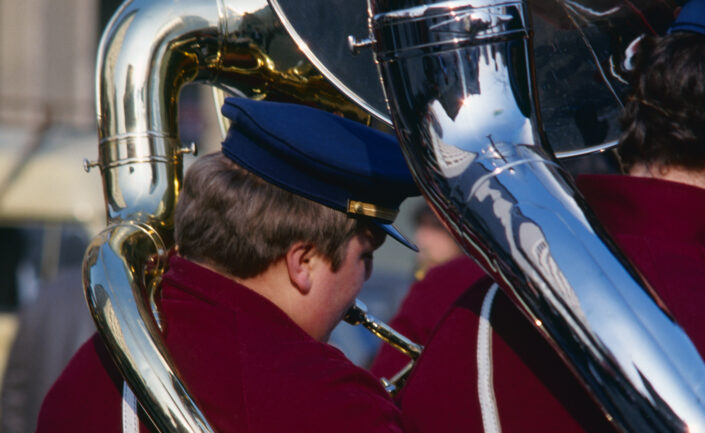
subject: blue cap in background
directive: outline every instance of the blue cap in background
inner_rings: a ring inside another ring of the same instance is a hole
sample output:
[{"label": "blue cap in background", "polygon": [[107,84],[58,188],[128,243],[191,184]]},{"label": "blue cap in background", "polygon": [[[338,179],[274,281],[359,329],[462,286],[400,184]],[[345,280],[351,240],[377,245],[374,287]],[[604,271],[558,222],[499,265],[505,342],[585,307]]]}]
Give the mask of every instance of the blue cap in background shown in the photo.
[{"label": "blue cap in background", "polygon": [[703,34],[705,34],[705,0],[690,0],[682,7],[678,15],[671,26],[670,26],[666,34],[670,34],[676,32],[693,32]]},{"label": "blue cap in background", "polygon": [[407,197],[419,195],[419,191],[409,171],[397,142],[394,137],[358,123],[326,112],[301,105],[260,101],[243,98],[227,98],[221,112],[233,121],[222,146],[223,153],[237,164],[271,183],[291,192],[348,214],[368,218],[391,236],[410,248],[417,250],[416,246],[405,237],[391,224],[398,212],[400,203]]}]

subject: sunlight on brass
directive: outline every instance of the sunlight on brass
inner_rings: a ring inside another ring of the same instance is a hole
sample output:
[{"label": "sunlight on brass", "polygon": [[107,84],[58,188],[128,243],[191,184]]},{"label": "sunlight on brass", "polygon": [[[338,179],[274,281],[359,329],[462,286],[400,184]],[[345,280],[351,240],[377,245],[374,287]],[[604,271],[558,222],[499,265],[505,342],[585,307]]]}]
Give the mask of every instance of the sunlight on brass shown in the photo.
[{"label": "sunlight on brass", "polygon": [[362,215],[375,218],[379,218],[390,222],[394,220],[398,214],[398,210],[387,209],[371,203],[362,202],[353,200],[348,200],[348,207],[347,211],[349,214]]},{"label": "sunlight on brass", "polygon": [[348,311],[343,320],[348,323],[354,326],[359,325],[363,326],[379,338],[402,353],[410,357],[411,361],[401,370],[390,379],[381,378],[381,382],[389,394],[395,395],[401,388],[405,382],[414,364],[414,361],[419,357],[423,350],[423,346],[416,344],[371,314],[367,312],[367,306],[361,301],[356,299],[355,304]]}]

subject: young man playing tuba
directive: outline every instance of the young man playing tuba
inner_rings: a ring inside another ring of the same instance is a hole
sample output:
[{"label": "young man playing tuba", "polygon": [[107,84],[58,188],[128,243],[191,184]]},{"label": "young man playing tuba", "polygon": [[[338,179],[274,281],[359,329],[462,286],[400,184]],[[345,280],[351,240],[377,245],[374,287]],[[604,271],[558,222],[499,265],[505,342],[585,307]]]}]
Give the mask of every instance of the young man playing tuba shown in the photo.
[{"label": "young man playing tuba", "polygon": [[[345,119],[305,107],[232,98],[227,100],[222,112],[234,121],[220,153],[200,157],[188,170],[176,211],[175,234],[177,248],[162,279],[161,309],[165,320],[165,341],[184,379],[216,432],[400,432],[399,413],[379,383],[371,375],[351,364],[341,352],[325,343],[334,326],[341,320],[372,271],[373,251],[382,244],[386,233],[406,242],[390,224],[403,198],[418,193],[394,138]],[[151,431],[149,421],[134,403],[134,397],[118,373],[97,335],[84,345],[46,397],[39,419],[39,432],[52,431],[90,432]]]}]

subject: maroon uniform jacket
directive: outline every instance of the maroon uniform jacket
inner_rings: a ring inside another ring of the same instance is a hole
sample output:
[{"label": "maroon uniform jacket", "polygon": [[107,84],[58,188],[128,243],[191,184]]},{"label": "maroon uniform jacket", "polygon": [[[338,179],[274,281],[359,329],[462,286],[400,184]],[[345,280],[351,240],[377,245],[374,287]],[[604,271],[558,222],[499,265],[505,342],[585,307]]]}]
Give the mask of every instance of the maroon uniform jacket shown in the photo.
[{"label": "maroon uniform jacket", "polygon": [[[435,327],[453,302],[476,281],[487,274],[468,256],[462,256],[449,261],[446,265],[435,267],[429,270],[426,277],[412,285],[397,314],[391,322],[390,326],[413,341],[423,345],[427,343]],[[383,344],[370,369],[375,376],[389,378],[398,372],[409,362],[410,358],[387,344]]]},{"label": "maroon uniform jacket", "polygon": [[[455,302],[436,329],[401,395],[402,416],[406,433],[484,431],[480,404],[496,407],[497,418],[487,417],[487,423],[498,422],[502,432],[609,432],[614,430],[568,369],[528,322],[499,290],[489,289],[491,282],[487,279],[476,283]],[[705,317],[701,312],[705,302],[705,190],[687,185],[660,180],[619,176],[586,176],[578,179],[580,189],[607,230],[659,294],[701,353],[705,354]],[[458,279],[467,278],[449,264],[442,279],[447,282],[452,271]],[[484,304],[484,316],[489,318],[490,328],[481,328]],[[487,371],[492,371],[490,387],[494,394],[487,392]],[[427,277],[441,278],[444,267]],[[455,285],[472,284],[466,280]],[[489,353],[483,352],[482,347],[489,347]]]},{"label": "maroon uniform jacket", "polygon": [[[350,363],[340,351],[309,336],[275,305],[254,292],[220,275],[175,255],[170,262],[170,268],[163,278],[162,309],[166,319],[166,343],[185,381],[216,431],[244,433],[301,432],[400,432],[399,412],[374,377]],[[122,432],[122,381],[100,340],[96,337],[81,348],[44,400],[38,423],[38,432]],[[139,431],[150,431],[142,424]]]}]

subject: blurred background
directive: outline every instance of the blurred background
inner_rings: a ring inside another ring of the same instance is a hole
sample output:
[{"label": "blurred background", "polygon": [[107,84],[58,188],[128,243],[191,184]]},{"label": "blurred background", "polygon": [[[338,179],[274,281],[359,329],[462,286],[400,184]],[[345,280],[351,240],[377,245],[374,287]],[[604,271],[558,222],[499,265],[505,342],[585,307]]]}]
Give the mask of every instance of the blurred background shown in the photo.
[{"label": "blurred background", "polygon": [[[78,0],[30,0],[26,1],[0,0],[0,373],[0,432],[33,432],[36,415],[43,395],[74,351],[92,332],[92,324],[82,295],[80,269],[83,252],[91,236],[99,230],[105,221],[100,174],[97,170],[86,174],[81,165],[83,158],[95,159],[97,155],[97,134],[95,124],[93,70],[100,31],[118,5],[118,1]],[[10,356],[10,350],[17,335],[17,340]]]},{"label": "blurred background", "polygon": [[[0,0],[0,432],[34,432],[34,418],[44,395],[73,353],[94,331],[83,296],[80,269],[83,253],[89,241],[106,224],[100,170],[83,171],[83,159],[96,160],[98,153],[94,98],[94,75],[96,51],[102,30],[121,2],[116,0]],[[374,315],[386,319],[392,315],[413,278],[416,255],[394,242],[387,242],[375,256],[375,272],[360,296]],[[219,149],[221,137],[210,89],[192,85],[183,90],[180,99],[180,131],[182,142],[196,142],[201,154]],[[366,331],[343,324],[334,332],[332,343],[339,347],[357,364],[366,365],[380,344]],[[413,213],[424,202],[420,199],[405,204],[397,226],[413,237]]]}]

